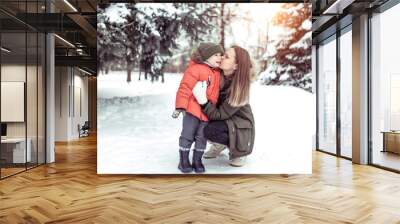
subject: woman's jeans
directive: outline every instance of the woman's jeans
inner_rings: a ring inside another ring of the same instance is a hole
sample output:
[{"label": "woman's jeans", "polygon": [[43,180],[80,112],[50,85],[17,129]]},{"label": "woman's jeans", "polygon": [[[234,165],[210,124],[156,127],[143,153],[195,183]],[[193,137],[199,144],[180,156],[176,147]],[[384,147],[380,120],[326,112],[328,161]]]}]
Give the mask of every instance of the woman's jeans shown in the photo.
[{"label": "woman's jeans", "polygon": [[204,129],[204,135],[206,139],[212,142],[213,142],[225,145],[225,146],[229,146],[229,132],[227,124],[223,121],[210,121],[208,123]]}]

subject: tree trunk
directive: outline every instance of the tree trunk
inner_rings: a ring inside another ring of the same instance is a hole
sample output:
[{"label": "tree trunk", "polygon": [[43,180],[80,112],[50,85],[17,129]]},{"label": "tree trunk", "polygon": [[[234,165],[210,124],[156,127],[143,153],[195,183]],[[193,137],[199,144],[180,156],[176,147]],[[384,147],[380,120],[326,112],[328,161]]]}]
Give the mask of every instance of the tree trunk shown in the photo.
[{"label": "tree trunk", "polygon": [[225,3],[221,3],[221,10],[220,19],[221,17],[220,24],[220,44],[224,49],[225,45],[225,24],[224,13]]},{"label": "tree trunk", "polygon": [[261,71],[265,71],[267,69],[268,63],[268,59],[264,60],[260,63],[262,63],[262,66]]},{"label": "tree trunk", "polygon": [[130,83],[131,81],[131,69],[128,65],[127,72],[127,82]]},{"label": "tree trunk", "polygon": [[[268,21],[267,23],[266,32],[265,49],[264,53],[267,53],[268,52],[269,42],[269,25],[270,25]],[[265,71],[267,68],[269,60],[269,58],[266,59],[262,58],[263,61],[262,62],[262,67],[261,71]],[[260,56],[262,57],[262,55]]]},{"label": "tree trunk", "polygon": [[126,57],[126,61],[127,67],[126,65],[127,69],[127,81],[128,83],[131,82],[132,78],[131,80],[132,65],[132,62],[128,55]]},{"label": "tree trunk", "polygon": [[106,65],[105,70],[105,74],[108,74],[109,72],[109,67],[110,66]]}]

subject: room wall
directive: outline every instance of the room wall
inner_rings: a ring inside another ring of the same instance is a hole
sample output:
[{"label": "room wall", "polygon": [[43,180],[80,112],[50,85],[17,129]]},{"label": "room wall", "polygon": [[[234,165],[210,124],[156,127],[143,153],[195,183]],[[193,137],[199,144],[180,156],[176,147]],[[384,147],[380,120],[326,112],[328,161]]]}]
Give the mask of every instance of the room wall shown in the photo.
[{"label": "room wall", "polygon": [[55,141],[67,141],[79,138],[78,128],[78,124],[82,126],[88,119],[88,78],[81,72],[78,69],[70,67],[56,67],[55,75],[56,73],[55,110],[55,118],[56,122]]},{"label": "room wall", "polygon": [[[73,126],[72,133],[74,136],[78,136],[78,131],[77,127],[79,123],[81,126],[86,122],[84,121],[88,121],[88,77],[85,77],[81,76],[82,74],[79,70],[75,70],[75,75],[74,86],[75,94],[74,99],[75,97],[75,105],[74,109],[75,113],[73,113],[74,117],[73,122]],[[77,101],[80,94],[80,106]]]},{"label": "room wall", "polygon": [[68,67],[56,67],[55,70],[55,141],[68,141],[68,131],[69,103],[69,95],[68,97],[70,78],[70,72]]}]

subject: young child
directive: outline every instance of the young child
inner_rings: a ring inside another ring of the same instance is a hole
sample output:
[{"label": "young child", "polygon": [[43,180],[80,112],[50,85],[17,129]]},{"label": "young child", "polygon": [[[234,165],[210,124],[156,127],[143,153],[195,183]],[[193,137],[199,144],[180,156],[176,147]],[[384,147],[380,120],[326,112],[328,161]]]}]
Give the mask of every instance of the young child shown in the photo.
[{"label": "young child", "polygon": [[[207,117],[202,111],[200,106],[192,94],[192,89],[198,81],[207,81],[207,98],[210,102],[215,103],[217,102],[219,94],[220,72],[219,67],[224,53],[222,48],[220,45],[211,43],[201,43],[199,47],[195,49],[190,58],[189,66],[185,71],[176,95],[175,111],[173,112],[172,117],[177,118],[181,112],[183,115],[183,126],[180,138],[179,139],[179,147],[180,161],[178,167],[183,173],[190,173],[193,169],[197,173],[202,173],[206,171],[202,162],[202,158],[206,145],[206,140],[203,133],[203,130],[208,121]],[[189,157],[189,153],[193,142],[195,142],[195,147],[193,153],[192,164],[190,164]]]}]

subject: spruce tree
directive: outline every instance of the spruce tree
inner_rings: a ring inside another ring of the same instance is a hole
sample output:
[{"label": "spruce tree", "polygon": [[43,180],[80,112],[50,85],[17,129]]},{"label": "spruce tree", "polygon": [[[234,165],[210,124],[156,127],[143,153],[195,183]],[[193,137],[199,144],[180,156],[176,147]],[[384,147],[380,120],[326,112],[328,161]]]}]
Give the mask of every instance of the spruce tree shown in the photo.
[{"label": "spruce tree", "polygon": [[122,41],[120,40],[124,39],[121,37],[122,33],[120,28],[120,24],[115,23],[110,21],[108,17],[104,14],[106,7],[99,7],[98,19],[97,28],[97,62],[98,72],[102,71],[107,74],[111,68],[120,65],[120,62],[123,55],[122,50],[123,50]]},{"label": "spruce tree", "polygon": [[286,28],[288,35],[275,43],[276,53],[268,56],[267,58],[268,62],[266,71],[264,73],[265,77],[263,80],[264,84],[271,85],[289,85],[299,87],[308,91],[311,91],[311,14],[311,4],[305,3],[287,3],[282,5],[282,10],[275,15],[272,21],[273,25],[280,26]]},{"label": "spruce tree", "polygon": [[126,17],[127,24],[124,25],[125,38],[125,45],[128,49],[127,54],[129,54],[127,62],[133,65],[136,60],[141,74],[142,71],[146,80],[150,75],[151,81],[157,81],[161,76],[161,81],[164,82],[163,70],[169,59],[172,55],[173,49],[177,49],[178,45],[177,41],[180,35],[185,35],[190,42],[196,42],[200,41],[202,36],[206,34],[212,25],[210,23],[216,16],[215,4],[176,3],[165,4],[165,7],[154,7],[150,4],[127,4],[127,7],[130,12]]},{"label": "spruce tree", "polygon": [[163,69],[173,55],[174,50],[179,49],[178,37],[182,37],[189,42],[191,46],[201,41],[211,31],[217,20],[217,4],[175,3],[163,4],[162,6],[155,4],[133,4],[124,4],[129,12],[124,18],[126,22],[120,23],[110,21],[105,12],[110,5],[99,5],[98,22],[98,69],[107,73],[111,69],[122,68],[127,70],[127,81],[131,82],[131,74],[135,67],[139,70],[139,81],[143,71],[145,79],[151,78],[151,81],[159,80],[164,81]]}]

